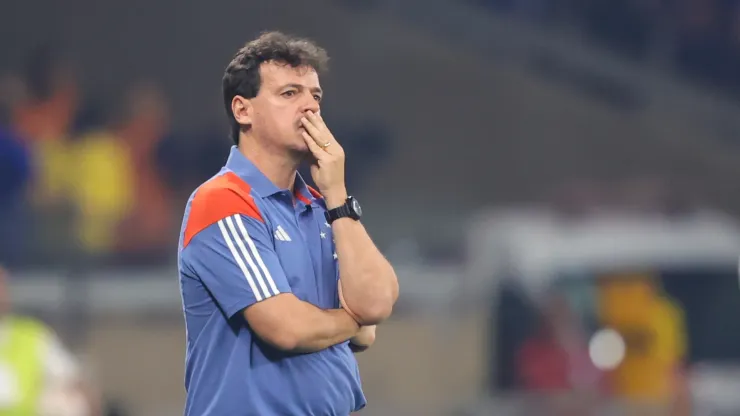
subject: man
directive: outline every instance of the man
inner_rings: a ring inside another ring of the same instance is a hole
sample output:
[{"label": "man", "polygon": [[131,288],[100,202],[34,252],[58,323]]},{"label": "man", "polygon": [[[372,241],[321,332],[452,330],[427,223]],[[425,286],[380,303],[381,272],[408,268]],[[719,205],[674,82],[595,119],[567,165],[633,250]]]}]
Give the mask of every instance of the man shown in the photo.
[{"label": "man", "polygon": [[78,364],[73,356],[51,330],[41,322],[29,317],[12,314],[7,285],[8,273],[0,267],[0,415],[84,416],[101,415],[100,402],[84,378]]},{"label": "man", "polygon": [[[223,97],[235,144],[223,169],[194,192],[186,207],[179,245],[179,273],[187,336],[185,387],[187,391],[185,415],[347,415],[366,406],[353,351],[369,347],[375,338],[374,326],[388,318],[398,295],[398,282],[392,267],[376,248],[360,222],[361,211],[355,199],[347,195],[344,179],[344,151],[320,117],[321,90],[318,74],[326,66],[326,52],[309,41],[274,32],[264,34],[241,48],[227,67],[223,79]],[[319,191],[309,188],[296,170],[305,159],[311,162],[311,173]]]}]

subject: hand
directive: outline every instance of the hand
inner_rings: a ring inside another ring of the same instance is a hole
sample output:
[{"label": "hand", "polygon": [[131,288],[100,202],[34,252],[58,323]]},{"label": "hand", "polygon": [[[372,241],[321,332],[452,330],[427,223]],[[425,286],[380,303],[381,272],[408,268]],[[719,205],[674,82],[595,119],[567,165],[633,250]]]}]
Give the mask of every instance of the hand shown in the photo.
[{"label": "hand", "polygon": [[345,154],[343,149],[334,137],[319,114],[308,111],[301,121],[306,131],[302,133],[304,139],[316,161],[311,167],[312,177],[325,199],[329,209],[343,205],[347,197],[345,182]]},{"label": "hand", "polygon": [[374,344],[376,337],[376,328],[375,324],[370,326],[364,326],[360,328],[359,332],[355,336],[350,339],[350,347],[353,352],[361,352],[366,350]]}]

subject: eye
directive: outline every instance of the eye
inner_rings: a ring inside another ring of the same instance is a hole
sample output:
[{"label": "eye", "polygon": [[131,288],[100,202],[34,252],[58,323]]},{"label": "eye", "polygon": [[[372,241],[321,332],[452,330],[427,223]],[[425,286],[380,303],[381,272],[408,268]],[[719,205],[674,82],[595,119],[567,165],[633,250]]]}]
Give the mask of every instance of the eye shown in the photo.
[{"label": "eye", "polygon": [[296,93],[297,92],[293,90],[289,90],[284,92],[280,95],[287,97],[291,97],[295,95]]},{"label": "eye", "polygon": [[322,96],[317,94],[318,95],[314,95],[314,99],[318,102],[321,102],[322,98]]}]

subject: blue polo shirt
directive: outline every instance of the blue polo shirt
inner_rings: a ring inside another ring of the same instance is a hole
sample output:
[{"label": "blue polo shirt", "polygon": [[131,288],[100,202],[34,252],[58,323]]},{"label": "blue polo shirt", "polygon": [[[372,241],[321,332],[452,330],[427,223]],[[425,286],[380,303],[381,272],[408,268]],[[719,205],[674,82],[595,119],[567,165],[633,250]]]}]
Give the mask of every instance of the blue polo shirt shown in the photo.
[{"label": "blue polo shirt", "polygon": [[337,288],[338,268],[331,228],[324,219],[325,205],[323,199],[297,175],[295,192],[279,189],[233,146],[226,164],[219,173],[201,185],[191,196],[186,206],[179,244],[178,267],[187,338],[185,385],[187,394],[185,415],[198,416],[296,415],[345,416],[365,406],[357,362],[347,342],[311,354],[294,354],[281,351],[263,342],[249,327],[243,316],[245,307],[282,293],[292,293],[300,299],[323,309],[339,308]]}]

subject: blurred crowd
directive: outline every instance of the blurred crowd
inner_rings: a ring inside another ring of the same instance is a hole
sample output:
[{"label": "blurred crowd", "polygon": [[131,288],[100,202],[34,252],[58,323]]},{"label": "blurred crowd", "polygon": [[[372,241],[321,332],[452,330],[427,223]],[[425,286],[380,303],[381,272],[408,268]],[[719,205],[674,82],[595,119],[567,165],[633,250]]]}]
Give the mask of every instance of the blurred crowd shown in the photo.
[{"label": "blurred crowd", "polygon": [[[624,217],[622,209],[618,215],[605,213],[579,217],[554,215],[543,222],[535,216],[523,216],[483,235],[498,236],[480,255],[500,258],[489,263],[492,281],[501,283],[493,289],[489,323],[489,368],[488,387],[493,394],[524,395],[539,409],[526,414],[655,414],[675,416],[693,414],[739,414],[734,385],[739,379],[740,339],[736,321],[726,318],[740,312],[740,293],[737,288],[737,256],[740,240],[735,221],[707,214],[702,221],[696,216],[645,215]],[[607,413],[613,405],[625,409],[619,413]]]},{"label": "blurred crowd", "polygon": [[[156,81],[145,79],[120,86],[120,90],[105,93],[83,91],[76,66],[62,58],[59,49],[41,47],[31,53],[20,70],[0,75],[0,233],[0,263],[15,267],[59,265],[70,266],[143,266],[164,264],[173,259],[184,201],[199,184],[219,170],[231,144],[223,122],[184,131],[176,129],[169,97]],[[368,162],[383,156],[386,131],[374,122],[349,128],[345,134],[354,137],[352,148],[369,156],[353,166],[358,172],[350,171],[350,178],[359,179]]]},{"label": "blurred crowd", "polygon": [[30,55],[21,72],[3,75],[0,84],[2,99],[0,133],[0,232],[4,237],[0,243],[0,262],[10,265],[31,264],[38,266],[71,262],[82,257],[89,262],[149,263],[163,261],[171,250],[175,224],[173,214],[177,195],[218,166],[219,161],[208,158],[209,153],[177,143],[172,131],[170,102],[155,82],[143,81],[124,86],[120,93],[97,100],[84,95],[72,65],[57,57],[54,49],[41,48]]},{"label": "blurred crowd", "polygon": [[472,0],[496,12],[515,14],[545,24],[559,24],[582,30],[589,39],[605,45],[628,58],[643,61],[659,59],[669,62],[680,72],[700,82],[726,90],[734,94],[740,93],[740,2],[736,0],[656,0],[648,1],[626,0],[569,0],[565,1],[547,0]]},{"label": "blurred crowd", "polygon": [[[686,331],[686,304],[670,296],[648,277],[619,276],[599,282],[597,296],[598,312],[592,315],[584,314],[572,305],[562,288],[551,290],[537,306],[532,308],[519,304],[519,310],[514,309],[519,325],[510,322],[513,315],[506,315],[507,320],[500,323],[506,326],[495,341],[501,350],[495,364],[499,374],[490,387],[507,391],[516,390],[526,393],[535,393],[554,400],[544,403],[552,414],[592,414],[610,400],[623,399],[641,406],[657,406],[664,411],[655,414],[686,415],[689,404],[687,370],[694,359],[687,354],[688,335]],[[505,291],[505,302],[510,302],[515,291]],[[507,309],[515,304],[508,303]]]}]

